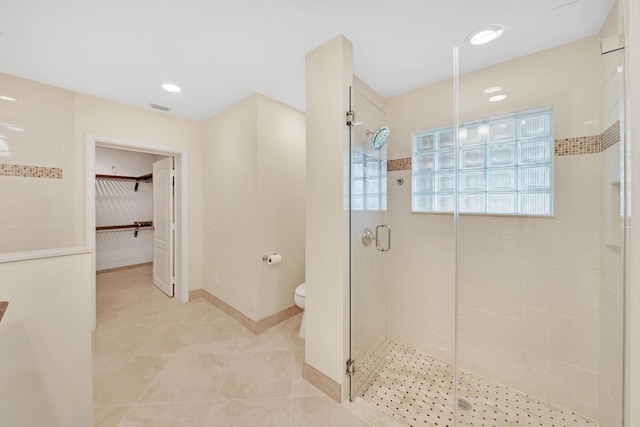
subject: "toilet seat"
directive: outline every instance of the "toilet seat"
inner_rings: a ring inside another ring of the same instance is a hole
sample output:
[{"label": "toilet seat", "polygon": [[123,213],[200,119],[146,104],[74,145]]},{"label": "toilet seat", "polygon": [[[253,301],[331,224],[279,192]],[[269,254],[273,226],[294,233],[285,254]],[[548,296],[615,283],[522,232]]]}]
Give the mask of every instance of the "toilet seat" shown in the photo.
[{"label": "toilet seat", "polygon": [[295,304],[303,310],[299,332],[299,336],[301,339],[305,339],[305,316],[306,312],[304,311],[305,307],[306,293],[306,283],[304,282],[296,287],[294,295],[294,300]]},{"label": "toilet seat", "polygon": [[298,296],[302,297],[306,297],[306,282],[297,286],[295,290],[295,294]]}]

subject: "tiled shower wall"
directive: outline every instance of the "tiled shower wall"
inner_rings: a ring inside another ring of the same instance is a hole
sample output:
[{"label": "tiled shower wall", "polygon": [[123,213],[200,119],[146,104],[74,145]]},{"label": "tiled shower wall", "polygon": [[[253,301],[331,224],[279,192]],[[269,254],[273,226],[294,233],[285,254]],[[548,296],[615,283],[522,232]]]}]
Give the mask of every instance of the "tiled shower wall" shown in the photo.
[{"label": "tiled shower wall", "polygon": [[[561,155],[555,157],[555,214],[553,218],[529,218],[463,215],[460,219],[458,255],[459,305],[459,348],[458,359],[460,367],[592,418],[596,418],[598,401],[600,241],[601,197],[601,148],[599,136],[585,140],[579,153],[592,151],[593,140],[598,141],[595,154]],[[451,214],[410,214],[410,170],[389,171],[389,203],[394,227],[395,253],[390,253],[389,290],[390,337],[452,363],[454,328],[454,288],[453,219]],[[406,184],[398,187],[394,179],[404,177]]]},{"label": "tiled shower wall", "polygon": [[[595,36],[463,75],[460,80],[461,120],[472,120],[547,105],[553,106],[555,145],[554,174],[555,212],[552,218],[461,215],[458,239],[458,269],[455,268],[453,215],[449,214],[411,214],[411,171],[407,170],[413,132],[453,123],[452,84],[448,81],[385,100],[392,131],[389,144],[390,158],[388,178],[389,222],[393,228],[395,253],[389,252],[389,334],[392,338],[450,362],[454,356],[455,274],[458,280],[458,366],[596,420],[599,411],[600,355],[600,299],[602,196],[602,151],[615,140],[616,126],[608,127],[614,122],[601,120],[600,37]],[[512,91],[504,104],[489,105],[483,90],[498,83]],[[404,177],[404,185],[398,185],[394,179]]]},{"label": "tiled shower wall", "polygon": [[71,246],[75,244],[74,227],[74,123],[75,105],[73,92],[6,75],[0,73],[0,252],[13,252]]}]

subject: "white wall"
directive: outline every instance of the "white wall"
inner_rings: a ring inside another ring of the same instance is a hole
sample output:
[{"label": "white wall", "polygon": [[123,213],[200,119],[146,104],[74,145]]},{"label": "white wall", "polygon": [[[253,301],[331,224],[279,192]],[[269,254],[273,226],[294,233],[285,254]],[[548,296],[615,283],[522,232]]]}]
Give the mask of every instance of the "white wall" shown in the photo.
[{"label": "white wall", "polygon": [[0,100],[0,161],[3,165],[31,166],[62,169],[62,178],[39,178],[31,176],[0,176],[0,253],[71,246],[77,243],[74,237],[74,225],[76,221],[76,213],[73,208],[75,199],[75,178],[73,130],[75,109],[73,92],[45,85],[0,73],[0,95],[11,97],[16,101]]},{"label": "white wall", "polygon": [[95,170],[96,174],[127,176],[131,176],[136,177],[152,173],[152,166],[154,162],[163,158],[163,156],[148,153],[102,147],[96,147]]},{"label": "white wall", "polygon": [[[243,313],[253,320],[258,321],[294,305],[293,298],[295,287],[304,281],[304,176],[305,170],[304,117],[302,113],[259,94],[255,94],[205,122],[206,143],[204,152],[205,172],[205,243],[202,264],[206,266],[204,288]],[[283,256],[283,263],[269,266],[262,261],[262,256],[278,252]]]},{"label": "white wall", "polygon": [[[153,217],[153,184],[142,181],[138,183],[138,191],[135,190],[136,181],[96,179],[96,226],[121,225],[133,224],[134,221],[151,221]],[[96,270],[100,270],[144,263],[152,262],[153,234],[151,229],[139,230],[136,238],[133,230],[100,231],[96,233]],[[101,147],[96,147],[96,174],[114,175],[136,177],[152,173],[153,163],[162,157],[156,155]]]},{"label": "white wall", "polygon": [[51,427],[92,426],[91,338],[89,304],[90,292],[91,259],[88,249],[64,251],[56,250],[51,257],[37,259],[43,254],[26,254],[36,258],[14,261],[0,258],[0,275],[2,282],[0,289],[0,301],[8,301],[9,305],[0,325],[0,414],[2,426],[34,426]]}]

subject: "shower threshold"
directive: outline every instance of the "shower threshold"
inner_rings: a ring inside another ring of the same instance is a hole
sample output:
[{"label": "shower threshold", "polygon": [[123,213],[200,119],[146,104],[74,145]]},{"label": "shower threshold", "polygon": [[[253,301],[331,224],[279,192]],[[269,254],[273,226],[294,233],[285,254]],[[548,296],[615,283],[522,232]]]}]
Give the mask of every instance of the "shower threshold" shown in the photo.
[{"label": "shower threshold", "polygon": [[[404,425],[436,427],[454,427],[453,412],[453,368],[451,364],[418,351],[392,340],[388,340],[388,356],[378,374],[371,379],[361,390],[359,395],[362,400]],[[458,427],[463,426],[507,427],[516,426],[561,427],[597,427],[597,422],[583,417],[573,412],[542,401],[485,378],[464,371],[459,374],[458,407]]]}]

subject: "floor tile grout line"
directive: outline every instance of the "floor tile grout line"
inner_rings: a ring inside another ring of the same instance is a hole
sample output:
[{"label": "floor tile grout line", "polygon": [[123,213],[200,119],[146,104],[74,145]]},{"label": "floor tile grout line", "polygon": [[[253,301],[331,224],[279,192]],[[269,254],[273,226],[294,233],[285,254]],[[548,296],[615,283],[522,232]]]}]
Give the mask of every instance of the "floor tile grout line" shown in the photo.
[{"label": "floor tile grout line", "polygon": [[247,331],[243,329],[241,334],[236,345],[234,353],[228,366],[225,374],[215,394],[215,399],[220,400],[218,398],[223,387],[226,382],[234,362],[236,359],[238,353],[238,349],[241,341],[247,332]]}]

